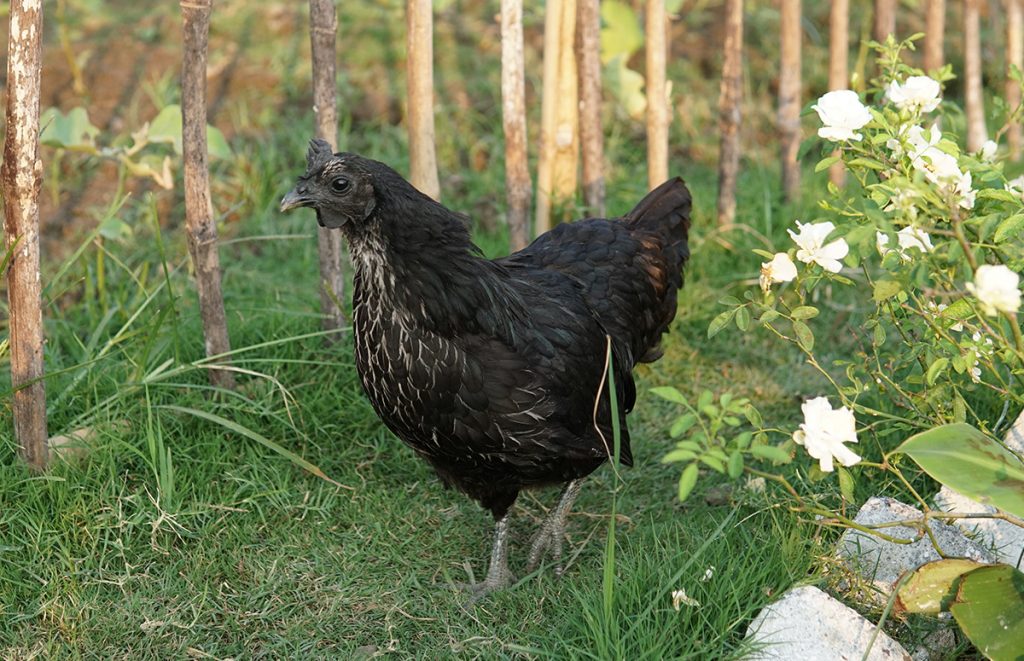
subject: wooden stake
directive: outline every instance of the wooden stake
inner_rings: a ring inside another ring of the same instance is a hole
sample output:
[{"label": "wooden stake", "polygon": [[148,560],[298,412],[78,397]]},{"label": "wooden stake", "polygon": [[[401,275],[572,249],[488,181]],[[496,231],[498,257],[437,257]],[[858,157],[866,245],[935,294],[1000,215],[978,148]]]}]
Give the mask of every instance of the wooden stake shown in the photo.
[{"label": "wooden stake", "polygon": [[[190,254],[195,268],[201,316],[204,330],[206,356],[227,354],[230,350],[221,286],[221,274],[217,243],[217,229],[212,214],[209,180],[206,128],[206,85],[208,34],[212,0],[190,0],[180,3],[183,20],[182,116],[183,124],[183,148],[186,224]],[[212,368],[209,372],[212,385],[232,390],[235,385],[233,372]]]},{"label": "wooden stake", "polygon": [[579,65],[580,106],[580,136],[582,156],[582,170],[584,203],[590,215],[600,217],[605,215],[605,192],[603,144],[601,71],[600,52],[600,0],[578,0],[577,15],[577,57]]},{"label": "wooden stake", "polygon": [[944,39],[946,4],[945,0],[926,0],[926,21],[924,45],[924,68],[926,72],[933,73],[944,65]]},{"label": "wooden stake", "polygon": [[529,223],[529,211],[532,188],[528,164],[525,89],[524,43],[522,21],[522,0],[501,0],[502,75],[503,127],[505,142],[506,193],[508,206],[508,221],[511,251],[517,251],[526,246],[530,240]]},{"label": "wooden stake", "polygon": [[965,110],[967,129],[967,148],[969,152],[978,152],[987,138],[984,113],[979,15],[979,0],[965,0],[963,17],[964,23],[964,60]]},{"label": "wooden stake", "polygon": [[719,226],[730,226],[735,221],[736,203],[736,189],[741,151],[740,138],[743,60],[743,0],[726,0],[724,55],[719,102],[720,152],[719,156],[717,209]]},{"label": "wooden stake", "polygon": [[780,139],[780,148],[783,192],[788,203],[800,199],[800,167],[797,159],[800,141],[801,69],[801,0],[781,0],[780,32],[781,56],[778,94],[779,98],[777,123]]},{"label": "wooden stake", "polygon": [[432,9],[430,0],[407,0],[407,88],[408,106],[407,117],[409,136],[411,183],[422,192],[436,200],[441,199],[436,160],[433,87]]},{"label": "wooden stake", "polygon": [[550,216],[551,206],[551,174],[554,157],[554,138],[556,118],[556,103],[558,64],[557,54],[562,14],[562,0],[547,0],[545,7],[545,23],[543,51],[540,145],[538,157],[535,233],[539,236],[551,228]]},{"label": "wooden stake", "polygon": [[[849,46],[849,0],[832,0],[830,15],[830,53],[829,90],[840,90],[848,88],[849,81],[848,68]],[[845,165],[841,162],[835,162],[829,169],[830,181],[839,188],[845,184]]]},{"label": "wooden stake", "polygon": [[13,0],[10,7],[7,76],[6,134],[3,163],[0,170],[4,199],[6,249],[11,252],[8,275],[8,285],[11,377],[14,390],[12,405],[15,438],[25,461],[36,470],[45,468],[47,461],[47,425],[44,377],[42,307],[41,303],[38,199],[42,181],[42,164],[38,155],[40,85],[43,15],[41,0]]},{"label": "wooden stake", "polygon": [[[1021,83],[1008,77],[1012,66],[1024,70],[1024,8],[1021,0],[1006,0],[1007,23],[1006,42],[1006,59],[1007,79],[1005,85],[1005,95],[1008,107],[1012,110],[1017,108],[1021,103]],[[1022,132],[1020,120],[1016,120],[1009,123],[1006,133],[1011,158],[1014,162],[1020,159],[1021,152]]]},{"label": "wooden stake", "polygon": [[562,16],[560,21],[555,119],[554,144],[554,156],[551,175],[552,204],[562,204],[574,202],[578,185],[579,155],[579,111],[578,70],[575,54],[576,16],[576,0],[562,0]]},{"label": "wooden stake", "polygon": [[[337,148],[336,54],[337,17],[333,0],[310,0],[310,24],[314,110],[316,117],[316,135],[330,144],[333,150]],[[345,279],[342,269],[343,250],[341,231],[318,227],[318,250],[320,273],[320,306],[324,330],[335,331],[346,326],[347,322],[343,309],[337,304],[344,300]],[[339,339],[339,334],[326,335],[328,343]]]},{"label": "wooden stake", "polygon": [[648,189],[653,189],[668,179],[668,130],[670,118],[670,108],[666,90],[666,13],[664,0],[647,0],[645,16],[646,54],[647,141],[648,181]]},{"label": "wooden stake", "polygon": [[873,27],[872,35],[874,40],[883,44],[889,35],[895,35],[896,29],[896,0],[874,0]]}]

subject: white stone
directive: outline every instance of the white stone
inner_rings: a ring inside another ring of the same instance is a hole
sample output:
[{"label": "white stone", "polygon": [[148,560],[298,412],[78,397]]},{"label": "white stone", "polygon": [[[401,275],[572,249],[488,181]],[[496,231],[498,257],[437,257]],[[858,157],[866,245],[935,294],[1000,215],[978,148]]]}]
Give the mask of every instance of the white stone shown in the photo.
[{"label": "white stone", "polygon": [[[766,607],[757,615],[748,628],[747,638],[757,649],[744,658],[748,661],[756,661],[780,659],[806,661],[858,661],[862,659],[876,630],[875,626],[855,611],[813,586],[803,586],[787,591],[780,600]],[[867,659],[871,661],[903,661],[911,658],[903,647],[883,632],[879,631]]]},{"label": "white stone", "polygon": [[[980,519],[958,519],[953,522],[963,530],[976,537],[980,542],[994,549],[997,559],[1001,562],[1022,568],[1024,564],[1022,557],[1024,553],[1024,529],[1007,521],[992,519],[978,518]],[[944,486],[935,497],[936,505],[943,511],[962,514],[975,513],[992,513],[998,511],[994,506],[983,505]],[[1006,435],[1005,442],[1006,446],[1013,451],[1024,456],[1024,410]]]},{"label": "white stone", "polygon": [[[864,578],[872,582],[884,594],[890,594],[894,584],[905,572],[913,570],[928,562],[941,558],[926,535],[917,540],[917,529],[905,526],[896,526],[882,529],[885,534],[898,539],[916,539],[914,543],[904,544],[887,541],[873,535],[849,528],[840,539],[838,554],[845,564]],[[989,550],[965,537],[958,528],[932,519],[929,526],[939,545],[947,557],[961,557],[987,563],[994,562],[994,556]],[[918,509],[894,499],[874,497],[865,503],[854,519],[856,523],[868,526],[918,518],[923,515]]]}]

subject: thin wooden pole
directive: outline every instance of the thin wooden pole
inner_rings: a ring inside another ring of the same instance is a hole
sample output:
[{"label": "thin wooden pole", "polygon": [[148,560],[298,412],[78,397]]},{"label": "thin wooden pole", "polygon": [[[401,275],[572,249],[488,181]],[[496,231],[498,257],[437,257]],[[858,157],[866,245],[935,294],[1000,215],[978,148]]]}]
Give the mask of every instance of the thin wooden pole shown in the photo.
[{"label": "thin wooden pole", "polygon": [[559,64],[558,51],[563,11],[563,0],[548,0],[545,7],[545,21],[542,84],[540,147],[538,161],[535,233],[539,235],[551,229],[552,175],[555,152],[555,138],[557,115],[556,97],[558,88],[558,76]]},{"label": "thin wooden pole", "polygon": [[965,110],[967,129],[967,147],[970,152],[978,152],[987,138],[984,113],[982,81],[982,72],[979,15],[979,0],[965,0],[963,17],[964,27]]},{"label": "thin wooden pole", "polygon": [[528,244],[530,236],[529,227],[529,214],[532,189],[528,161],[525,98],[525,78],[524,43],[522,21],[522,0],[502,0],[501,10],[503,127],[505,142],[505,167],[510,245],[512,251],[520,250]]},{"label": "thin wooden pole", "polygon": [[[579,153],[579,112],[578,69],[574,48],[576,29],[576,0],[562,0],[562,14],[559,33],[557,82],[554,142],[554,159],[552,165],[551,180],[552,202],[558,204],[574,201],[578,185]],[[570,210],[564,207],[562,212]]]},{"label": "thin wooden pole", "polygon": [[408,107],[407,116],[409,135],[411,182],[420,191],[436,200],[441,198],[436,160],[433,87],[433,38],[432,9],[430,0],[407,0],[407,86]]},{"label": "thin wooden pole", "polygon": [[896,27],[896,0],[874,0],[873,25],[872,35],[874,40],[883,43],[889,35],[895,35]]},{"label": "thin wooden pole", "polygon": [[[1024,8],[1021,0],[1006,0],[1007,23],[1006,42],[1006,61],[1007,77],[1005,85],[1005,95],[1008,107],[1012,110],[1017,108],[1021,102],[1021,85],[1019,81],[1011,79],[1009,75],[1012,66],[1024,70]],[[1021,122],[1016,120],[1009,123],[1006,134],[1011,159],[1015,161],[1020,160],[1022,136]]]},{"label": "thin wooden pole", "polygon": [[933,73],[944,65],[944,40],[946,5],[945,0],[926,0],[926,21],[924,47],[924,68],[926,72]]},{"label": "thin wooden pole", "polygon": [[736,209],[736,190],[741,150],[740,139],[743,59],[743,0],[726,0],[724,56],[719,103],[720,150],[718,175],[719,183],[717,206],[719,226],[729,226],[734,222]]},{"label": "thin wooden pole", "polygon": [[40,273],[39,219],[38,199],[42,181],[42,165],[38,155],[40,87],[43,12],[41,0],[13,0],[10,7],[7,77],[6,132],[3,163],[0,173],[3,186],[6,248],[11,254],[8,275],[8,285],[11,377],[14,390],[12,405],[15,438],[20,448],[21,455],[31,467],[42,470],[47,464],[47,425],[44,377],[43,336]]},{"label": "thin wooden pole", "polygon": [[779,98],[777,123],[780,139],[780,149],[783,190],[787,201],[793,202],[799,199],[800,189],[800,170],[797,158],[800,140],[801,73],[801,0],[781,0],[780,31],[781,53],[779,84]]},{"label": "thin wooden pole", "polygon": [[[316,135],[330,144],[333,150],[337,147],[336,53],[337,17],[333,0],[310,0],[310,23],[314,109],[316,117]],[[342,270],[343,250],[341,232],[318,226],[318,252],[320,272],[320,303],[323,330],[336,331],[347,326],[345,314],[340,304],[344,299],[345,278]],[[328,343],[337,340],[341,335],[334,334],[326,336]]]},{"label": "thin wooden pole", "polygon": [[[183,148],[186,224],[189,248],[195,270],[201,315],[204,332],[206,356],[214,356],[228,353],[230,349],[221,285],[221,273],[217,242],[217,229],[213,218],[209,179],[206,128],[206,86],[208,35],[212,0],[189,0],[180,3],[183,20],[182,117],[183,123]],[[211,384],[218,387],[232,389],[236,386],[233,374],[230,370],[210,369]]]},{"label": "thin wooden pole", "polygon": [[664,0],[647,0],[645,16],[646,52],[647,137],[648,185],[649,189],[653,189],[668,179],[668,152],[669,104],[666,92],[666,58],[667,54],[666,35],[666,12]]},{"label": "thin wooden pole", "polygon": [[602,117],[601,111],[602,103],[600,49],[600,0],[578,0],[577,32],[580,96],[580,136],[582,156],[582,170],[584,203],[589,214],[600,217],[605,216],[605,190]]},{"label": "thin wooden pole", "polygon": [[[848,66],[849,52],[849,0],[832,0],[830,14],[830,43],[829,90],[836,90],[847,89],[849,82]],[[842,162],[836,162],[829,169],[830,181],[839,188],[845,184],[845,167]]]}]

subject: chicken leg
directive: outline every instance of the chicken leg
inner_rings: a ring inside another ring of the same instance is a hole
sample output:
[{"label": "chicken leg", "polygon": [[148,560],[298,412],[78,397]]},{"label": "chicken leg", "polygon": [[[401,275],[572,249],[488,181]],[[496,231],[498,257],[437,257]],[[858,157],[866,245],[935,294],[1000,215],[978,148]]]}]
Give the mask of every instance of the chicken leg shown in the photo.
[{"label": "chicken leg", "polygon": [[537,567],[544,552],[549,550],[555,565],[555,576],[561,576],[564,570],[561,560],[562,548],[565,532],[566,519],[573,503],[578,495],[582,484],[582,479],[576,479],[569,482],[563,490],[558,503],[549,513],[533,541],[528,558],[527,571],[531,572]]},{"label": "chicken leg", "polygon": [[490,562],[486,578],[481,582],[464,586],[470,594],[469,603],[472,604],[494,591],[505,589],[515,580],[508,567],[509,514],[506,514],[496,522]]}]

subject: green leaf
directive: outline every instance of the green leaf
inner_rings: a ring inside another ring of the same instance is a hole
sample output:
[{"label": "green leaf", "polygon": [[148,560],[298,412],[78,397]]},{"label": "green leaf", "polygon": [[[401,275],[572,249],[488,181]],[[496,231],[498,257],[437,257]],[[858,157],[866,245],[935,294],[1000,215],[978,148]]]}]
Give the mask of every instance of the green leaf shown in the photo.
[{"label": "green leaf", "polygon": [[89,153],[96,153],[95,139],[101,130],[92,124],[84,107],[74,107],[66,115],[56,108],[48,108],[41,115],[39,121],[42,131],[39,138],[41,143],[48,146]]},{"label": "green leaf", "polygon": [[748,404],[744,409],[743,413],[752,426],[759,428],[763,427],[763,420],[761,415],[753,404]]},{"label": "green leaf", "polygon": [[679,417],[673,424],[670,429],[670,437],[677,438],[683,434],[695,424],[697,420],[697,416],[692,413],[688,413]]},{"label": "green leaf", "polygon": [[822,159],[816,164],[815,169],[815,173],[820,172],[829,168],[834,164],[840,160],[841,156],[839,155],[833,155]]},{"label": "green leaf", "polygon": [[742,453],[735,449],[729,456],[728,465],[727,467],[729,476],[734,479],[738,478],[742,474],[744,463]]},{"label": "green leaf", "polygon": [[949,609],[961,629],[982,654],[994,661],[1018,660],[1024,647],[1024,574],[1009,565],[994,565],[976,569],[963,575],[959,582],[955,599]]},{"label": "green leaf", "polygon": [[791,460],[789,453],[777,446],[765,445],[757,445],[750,448],[750,452],[756,457],[778,463],[789,463]]},{"label": "green leaf", "polygon": [[936,614],[948,609],[955,596],[955,587],[957,580],[965,573],[987,565],[969,559],[953,558],[929,562],[917,568],[898,591],[896,605],[897,611],[928,614]]},{"label": "green leaf", "polygon": [[228,430],[250,439],[266,447],[314,475],[337,486],[342,486],[327,476],[320,468],[255,431],[243,426],[238,423],[215,414],[197,409],[172,405],[161,405],[156,407],[189,415],[215,423]]},{"label": "green leaf", "polygon": [[811,306],[801,306],[791,310],[790,316],[794,319],[802,320],[817,317],[820,311],[815,307]]},{"label": "green leaf", "polygon": [[671,451],[661,459],[661,463],[671,463],[681,461],[689,461],[694,459],[698,456],[695,452],[683,449],[677,449]]},{"label": "green leaf", "polygon": [[[182,154],[182,115],[180,106],[175,103],[164,107],[150,123],[146,138],[150,142],[171,144],[176,154]],[[208,154],[214,158],[229,159],[233,157],[233,153],[222,132],[215,127],[207,125],[206,133]]]},{"label": "green leaf", "polygon": [[777,310],[773,309],[768,309],[763,313],[759,319],[759,323],[765,324],[769,323],[778,319],[781,315]]},{"label": "green leaf", "polygon": [[933,385],[939,376],[949,365],[949,358],[941,357],[934,360],[929,367],[926,374],[926,382],[929,386]]},{"label": "green leaf", "polygon": [[218,128],[208,125],[207,130],[208,153],[213,158],[227,160],[233,158],[234,154],[222,132]]},{"label": "green leaf", "polygon": [[656,396],[674,403],[682,404],[686,405],[686,399],[677,388],[670,386],[660,386],[651,389],[650,392]]},{"label": "green leaf", "polygon": [[877,160],[865,157],[857,157],[848,162],[849,168],[862,167],[873,170],[883,170],[887,167]]},{"label": "green leaf", "polygon": [[994,234],[993,239],[996,244],[1002,243],[1009,238],[1013,238],[1024,229],[1024,213],[1017,213],[1000,222]]},{"label": "green leaf", "polygon": [[682,472],[679,480],[678,493],[680,501],[685,501],[695,487],[698,476],[698,464],[695,462],[689,464]]},{"label": "green leaf", "polygon": [[751,320],[751,315],[749,309],[745,305],[736,309],[735,322],[738,329],[742,331],[747,331],[749,328]]},{"label": "green leaf", "polygon": [[801,321],[793,321],[793,329],[800,347],[809,353],[813,350],[814,344],[814,337],[810,328]]},{"label": "green leaf", "polygon": [[705,454],[700,456],[699,460],[720,474],[725,472],[725,462],[721,459],[710,454]]},{"label": "green leaf", "polygon": [[643,46],[644,38],[637,15],[630,4],[616,0],[603,0],[600,7],[601,21],[603,26],[600,31],[601,61],[607,63],[617,56],[625,56],[625,60]]},{"label": "green leaf", "polygon": [[844,466],[838,466],[837,469],[840,491],[844,499],[851,502],[855,500],[855,484],[851,473]]},{"label": "green leaf", "polygon": [[885,344],[886,338],[886,332],[884,328],[880,323],[874,327],[873,332],[873,342],[874,346],[879,347]]},{"label": "green leaf", "polygon": [[735,308],[721,313],[714,318],[708,328],[707,335],[709,339],[713,337],[728,325],[738,308]]},{"label": "green leaf", "polygon": [[632,119],[639,120],[643,118],[646,110],[646,96],[644,90],[644,79],[641,74],[631,69],[627,65],[628,56],[624,54],[619,54],[612,57],[605,65],[603,71],[603,84]]},{"label": "green leaf", "polygon": [[714,395],[710,390],[706,389],[699,394],[697,406],[699,408],[703,408],[710,405],[714,401]]},{"label": "green leaf", "polygon": [[955,423],[938,427],[915,435],[903,442],[895,451],[907,454],[933,478],[954,490],[981,503],[992,505],[1018,517],[1024,517],[1024,463],[995,440],[966,423]]},{"label": "green leaf", "polygon": [[902,284],[896,281],[890,280],[878,280],[874,283],[873,294],[873,298],[875,302],[882,302],[898,294],[903,288]]}]

